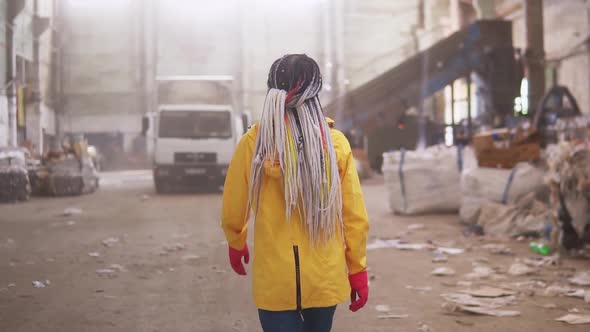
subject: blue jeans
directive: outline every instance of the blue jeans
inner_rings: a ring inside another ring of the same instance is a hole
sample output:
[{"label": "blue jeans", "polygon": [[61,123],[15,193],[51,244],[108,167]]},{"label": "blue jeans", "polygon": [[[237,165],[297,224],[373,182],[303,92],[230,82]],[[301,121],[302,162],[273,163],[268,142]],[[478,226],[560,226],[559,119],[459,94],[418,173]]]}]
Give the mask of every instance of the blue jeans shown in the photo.
[{"label": "blue jeans", "polygon": [[331,329],[336,306],[331,307],[319,308],[313,308],[305,309],[300,312],[295,310],[291,311],[269,311],[259,309],[259,317],[264,332],[329,332]]}]

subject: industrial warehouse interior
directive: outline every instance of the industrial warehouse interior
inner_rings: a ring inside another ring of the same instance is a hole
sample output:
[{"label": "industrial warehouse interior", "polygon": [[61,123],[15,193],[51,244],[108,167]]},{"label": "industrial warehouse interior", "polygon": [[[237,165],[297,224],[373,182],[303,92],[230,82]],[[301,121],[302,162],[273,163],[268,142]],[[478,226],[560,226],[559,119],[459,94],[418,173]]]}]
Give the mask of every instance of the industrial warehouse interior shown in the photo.
[{"label": "industrial warehouse interior", "polygon": [[0,0],[0,261],[0,332],[38,332],[296,331],[304,332],[450,331],[590,331],[590,0]]}]

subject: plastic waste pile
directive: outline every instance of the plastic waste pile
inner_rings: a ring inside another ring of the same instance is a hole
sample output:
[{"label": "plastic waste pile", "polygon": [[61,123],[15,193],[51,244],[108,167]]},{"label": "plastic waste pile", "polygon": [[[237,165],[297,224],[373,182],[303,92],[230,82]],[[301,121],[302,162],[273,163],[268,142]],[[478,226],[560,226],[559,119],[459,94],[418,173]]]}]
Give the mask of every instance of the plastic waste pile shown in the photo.
[{"label": "plastic waste pile", "polygon": [[[560,222],[566,222],[572,226],[575,233],[571,231],[571,237],[565,236],[563,241],[570,239],[574,242],[581,240],[584,242],[590,242],[590,141],[586,140],[578,140],[580,141],[562,142],[548,147],[546,151],[546,157],[549,169],[545,179],[550,188],[553,208],[560,212]],[[576,243],[572,243],[572,247],[578,246]]]},{"label": "plastic waste pile", "polygon": [[27,201],[30,197],[31,189],[27,172],[26,165],[25,152],[20,149],[0,149],[0,202],[8,202]]},{"label": "plastic waste pile", "polygon": [[43,159],[42,166],[30,172],[31,181],[33,184],[33,189],[36,194],[58,196],[64,196],[79,195],[93,192],[99,187],[99,178],[91,157],[88,153],[87,144],[82,138],[64,147],[63,151],[54,151],[47,154]]}]

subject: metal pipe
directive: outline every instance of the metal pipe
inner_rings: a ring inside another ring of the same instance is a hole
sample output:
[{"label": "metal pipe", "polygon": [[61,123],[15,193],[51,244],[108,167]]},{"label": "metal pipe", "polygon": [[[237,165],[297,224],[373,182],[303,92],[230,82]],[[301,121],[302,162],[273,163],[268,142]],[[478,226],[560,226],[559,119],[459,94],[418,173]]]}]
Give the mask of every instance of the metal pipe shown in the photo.
[{"label": "metal pipe", "polygon": [[472,134],[472,121],[471,92],[471,83],[472,85],[471,75],[466,76],[466,81],[467,87],[466,85],[467,100],[467,104],[468,134],[468,138],[471,138]]},{"label": "metal pipe", "polygon": [[455,121],[455,93],[454,82],[452,82],[450,86],[450,90],[451,110],[451,127],[452,131],[453,143],[455,140],[455,136],[456,132],[455,127],[456,126]]}]

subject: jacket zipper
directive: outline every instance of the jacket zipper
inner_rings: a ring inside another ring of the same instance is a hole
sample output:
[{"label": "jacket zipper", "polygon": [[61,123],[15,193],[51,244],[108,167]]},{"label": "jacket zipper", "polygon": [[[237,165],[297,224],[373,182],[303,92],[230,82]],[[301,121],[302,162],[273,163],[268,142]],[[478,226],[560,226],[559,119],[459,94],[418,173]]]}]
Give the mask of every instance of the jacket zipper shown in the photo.
[{"label": "jacket zipper", "polygon": [[295,263],[296,288],[296,299],[297,311],[298,311],[300,315],[302,320],[303,320],[302,308],[301,299],[301,282],[300,265],[298,247],[299,246],[295,245],[293,247]]}]

